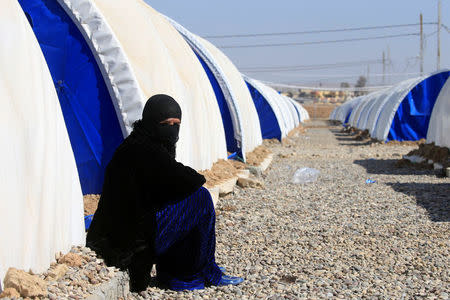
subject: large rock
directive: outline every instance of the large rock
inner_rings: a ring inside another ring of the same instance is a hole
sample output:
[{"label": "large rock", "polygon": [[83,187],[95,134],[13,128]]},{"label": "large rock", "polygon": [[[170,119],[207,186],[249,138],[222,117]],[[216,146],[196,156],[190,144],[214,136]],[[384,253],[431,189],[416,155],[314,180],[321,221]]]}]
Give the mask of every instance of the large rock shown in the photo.
[{"label": "large rock", "polygon": [[58,262],[62,264],[65,264],[72,267],[80,267],[83,263],[83,259],[80,255],[73,253],[69,253],[60,258]]},{"label": "large rock", "polygon": [[48,293],[47,292],[47,284],[44,280],[39,277],[35,275],[31,275],[21,270],[13,268],[9,268],[4,280],[5,290],[9,288],[13,288],[23,297],[46,297]]},{"label": "large rock", "polygon": [[7,288],[0,294],[0,298],[20,298],[20,294],[19,293],[16,289],[12,288]]},{"label": "large rock", "polygon": [[45,279],[49,280],[56,281],[63,277],[67,272],[69,268],[66,264],[59,264],[55,266],[48,271],[47,278]]},{"label": "large rock", "polygon": [[219,194],[220,196],[224,196],[228,194],[233,192],[234,187],[238,178],[237,176],[235,177],[233,177],[226,180],[217,185],[217,186],[219,189]]},{"label": "large rock", "polygon": [[247,187],[254,188],[263,188],[264,186],[263,182],[253,178],[239,178],[237,182],[237,185],[243,188],[249,188]]}]

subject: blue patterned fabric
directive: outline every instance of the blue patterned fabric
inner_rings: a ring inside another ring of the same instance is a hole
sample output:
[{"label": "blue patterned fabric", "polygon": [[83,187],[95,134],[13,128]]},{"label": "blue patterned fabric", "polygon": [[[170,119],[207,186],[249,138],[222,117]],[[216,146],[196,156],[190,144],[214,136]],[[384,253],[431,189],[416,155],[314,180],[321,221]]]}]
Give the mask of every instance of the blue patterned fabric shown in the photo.
[{"label": "blue patterned fabric", "polygon": [[215,211],[211,196],[207,189],[202,187],[196,192],[187,198],[177,203],[168,205],[156,214],[157,231],[156,234],[155,247],[157,271],[158,278],[162,281],[168,284],[170,288],[178,290],[195,288],[206,284],[217,285],[221,279],[222,273],[215,261]]}]

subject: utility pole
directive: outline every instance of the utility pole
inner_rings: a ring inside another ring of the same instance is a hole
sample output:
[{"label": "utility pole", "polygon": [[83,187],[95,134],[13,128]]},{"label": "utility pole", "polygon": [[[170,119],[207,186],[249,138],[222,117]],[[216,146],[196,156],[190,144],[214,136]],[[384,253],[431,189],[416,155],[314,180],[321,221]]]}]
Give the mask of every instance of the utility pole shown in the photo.
[{"label": "utility pole", "polygon": [[423,53],[424,49],[423,44],[424,39],[423,38],[423,17],[421,12],[420,14],[420,74],[422,77],[423,73],[423,62],[424,58],[423,57]]},{"label": "utility pole", "polygon": [[367,71],[366,86],[367,86],[369,82],[370,69],[370,65],[368,65],[367,67]]},{"label": "utility pole", "polygon": [[[388,68],[387,69],[388,73],[392,72],[392,64],[390,56],[390,47],[388,43],[387,50],[387,64]],[[390,83],[390,78],[389,76],[385,76],[387,77],[387,82]]]},{"label": "utility pole", "polygon": [[386,66],[385,53],[383,50],[382,57],[383,70],[382,81],[383,86],[385,84],[385,80]]},{"label": "utility pole", "polygon": [[441,69],[440,68],[440,50],[441,45],[440,40],[441,19],[441,0],[438,0],[438,17],[437,39],[437,70]]}]

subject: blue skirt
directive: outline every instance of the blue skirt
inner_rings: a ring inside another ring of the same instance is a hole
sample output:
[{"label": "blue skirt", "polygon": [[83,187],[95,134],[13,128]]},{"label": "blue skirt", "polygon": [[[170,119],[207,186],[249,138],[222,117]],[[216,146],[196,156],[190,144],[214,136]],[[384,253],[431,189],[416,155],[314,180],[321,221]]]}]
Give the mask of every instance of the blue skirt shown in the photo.
[{"label": "blue skirt", "polygon": [[215,285],[220,281],[222,275],[221,271],[215,262],[215,212],[213,203],[209,191],[203,187],[187,198],[174,204],[168,205],[161,210],[157,212],[156,217],[157,228],[155,244],[157,275],[160,280],[167,283],[173,288],[178,288],[187,287],[201,283]]}]

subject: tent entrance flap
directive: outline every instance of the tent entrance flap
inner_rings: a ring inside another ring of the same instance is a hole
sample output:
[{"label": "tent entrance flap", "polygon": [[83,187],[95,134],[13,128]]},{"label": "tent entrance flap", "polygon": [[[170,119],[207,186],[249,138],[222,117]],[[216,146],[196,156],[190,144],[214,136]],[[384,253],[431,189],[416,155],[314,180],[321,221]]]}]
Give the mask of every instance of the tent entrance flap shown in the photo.
[{"label": "tent entrance flap", "polygon": [[34,32],[45,58],[57,91],[65,122],[77,165],[78,172],[83,194],[96,194],[101,193],[105,168],[117,147],[123,140],[123,136],[114,106],[102,75],[94,56],[80,31],[56,0],[19,0],[20,4],[31,20]]}]

